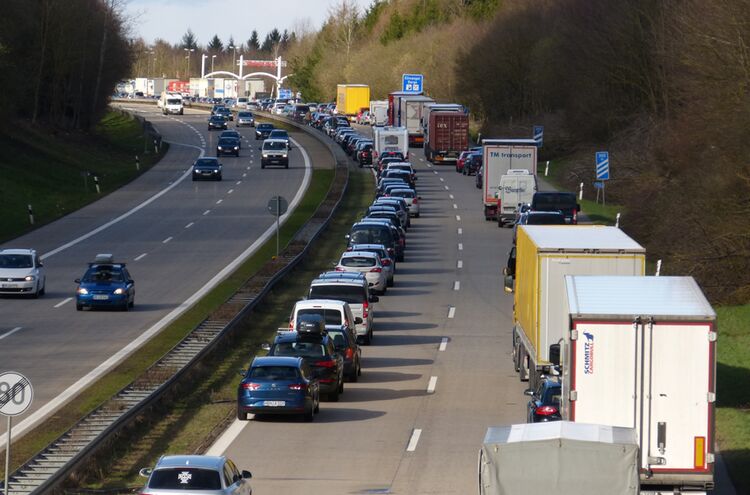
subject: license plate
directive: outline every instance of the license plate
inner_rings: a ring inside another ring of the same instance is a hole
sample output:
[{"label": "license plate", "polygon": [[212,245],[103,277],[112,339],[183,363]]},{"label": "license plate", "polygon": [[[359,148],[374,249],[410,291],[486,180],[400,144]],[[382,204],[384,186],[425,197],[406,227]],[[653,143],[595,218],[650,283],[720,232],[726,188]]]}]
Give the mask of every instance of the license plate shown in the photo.
[{"label": "license plate", "polygon": [[110,296],[106,295],[93,295],[93,299],[96,300],[108,300]]},{"label": "license plate", "polygon": [[285,401],[264,401],[264,406],[269,407],[281,407],[285,406]]},{"label": "license plate", "polygon": [[15,284],[2,284],[0,287],[5,288],[15,288]]}]

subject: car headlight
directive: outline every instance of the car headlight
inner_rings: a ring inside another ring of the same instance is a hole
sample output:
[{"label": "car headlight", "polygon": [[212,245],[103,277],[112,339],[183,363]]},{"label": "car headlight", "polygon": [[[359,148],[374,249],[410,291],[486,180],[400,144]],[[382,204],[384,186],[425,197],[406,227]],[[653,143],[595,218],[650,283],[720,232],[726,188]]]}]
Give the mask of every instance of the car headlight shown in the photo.
[{"label": "car headlight", "polygon": [[86,295],[88,294],[88,290],[84,288],[80,287],[77,289],[77,293],[80,295]]},{"label": "car headlight", "polygon": [[214,173],[218,173],[219,171],[219,169],[214,169]]},{"label": "car headlight", "polygon": [[234,150],[238,150],[238,146],[236,146],[235,145]]},{"label": "car headlight", "polygon": [[263,153],[262,156],[264,158],[268,158],[269,155],[267,153]]},{"label": "car headlight", "polygon": [[36,277],[33,275],[28,275],[23,279],[28,282],[30,281],[34,281]]},{"label": "car headlight", "polygon": [[119,295],[125,294],[125,290],[122,288],[117,288],[116,290],[115,288],[114,294]]},{"label": "car headlight", "polygon": [[220,146],[217,147],[218,150],[222,150],[222,147]]}]

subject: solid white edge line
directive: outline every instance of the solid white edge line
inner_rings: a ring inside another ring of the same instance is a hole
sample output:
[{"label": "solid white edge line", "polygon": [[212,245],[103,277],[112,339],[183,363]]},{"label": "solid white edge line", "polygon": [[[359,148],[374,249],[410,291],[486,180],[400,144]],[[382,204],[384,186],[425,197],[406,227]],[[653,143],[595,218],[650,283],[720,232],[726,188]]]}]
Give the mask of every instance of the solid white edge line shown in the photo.
[{"label": "solid white edge line", "polygon": [[144,258],[147,254],[148,253],[143,253],[141,254],[135,258],[134,257],[134,261],[138,261]]},{"label": "solid white edge line", "polygon": [[443,337],[440,344],[439,349],[441,352],[446,350],[448,342],[449,339],[447,337]]},{"label": "solid white edge line", "polygon": [[[120,350],[41,407],[15,426],[13,430],[14,438],[19,438],[29,430],[44,420],[57,409],[75,397],[78,393],[119,364],[169,324],[175,320],[191,307],[197,301],[222,281],[257,250],[265,242],[275,234],[276,226],[274,222],[247,249],[220,271],[197,291],[160,320]],[[296,140],[290,139],[301,152],[305,163],[305,174],[303,178],[303,183],[290,203],[288,211],[279,218],[279,225],[283,225],[297,206],[308,188],[312,177],[312,167],[309,156],[304,148],[300,147]],[[0,445],[7,443],[7,434],[3,433],[0,437]]]},{"label": "solid white edge line", "polygon": [[460,281],[454,281],[453,291],[459,291],[460,289]]},{"label": "solid white edge line", "polygon": [[54,308],[58,308],[66,304],[72,300],[73,298],[71,297],[69,297],[67,298],[53,306]]},{"label": "solid white edge line", "polygon": [[437,380],[439,378],[436,376],[431,376],[429,382],[428,381],[427,392],[428,394],[432,394],[435,392]]},{"label": "solid white edge line", "polygon": [[[168,186],[133,208],[110,221],[79,237],[40,256],[43,260],[61,252],[99,233],[130,216],[153,202],[168,192],[175,187],[192,173],[190,167],[187,171],[175,181]],[[204,153],[203,149],[197,146],[188,144],[176,143],[169,141],[164,141],[172,145],[176,145],[194,148],[200,151],[199,158],[203,157]]]},{"label": "solid white edge line", "polygon": [[11,330],[7,332],[4,334],[0,335],[0,340],[10,336],[19,331],[23,328],[21,327],[16,327]]},{"label": "solid white edge line", "polygon": [[413,452],[416,450],[419,439],[421,435],[422,429],[418,429],[414,428],[406,450],[409,452]]},{"label": "solid white edge line", "polygon": [[450,306],[452,307],[449,307],[448,316],[446,316],[450,319],[453,319],[455,316],[456,309],[454,306]]},{"label": "solid white edge line", "polygon": [[209,448],[204,454],[208,456],[220,456],[226,451],[249,423],[249,421],[242,421],[236,418],[234,421],[214,443]]},{"label": "solid white edge line", "polygon": [[459,269],[463,268],[463,262],[462,260],[458,260],[457,263],[457,268]]}]

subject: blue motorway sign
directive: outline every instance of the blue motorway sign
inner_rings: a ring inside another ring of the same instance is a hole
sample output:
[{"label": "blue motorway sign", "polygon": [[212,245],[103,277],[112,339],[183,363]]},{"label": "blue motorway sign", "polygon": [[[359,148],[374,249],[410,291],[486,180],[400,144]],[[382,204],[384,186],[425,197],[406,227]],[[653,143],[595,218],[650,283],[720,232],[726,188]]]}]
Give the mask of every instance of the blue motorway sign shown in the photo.
[{"label": "blue motorway sign", "polygon": [[423,93],[423,74],[402,74],[402,92]]},{"label": "blue motorway sign", "polygon": [[291,89],[280,88],[279,93],[279,99],[292,99],[293,97]]},{"label": "blue motorway sign", "polygon": [[535,125],[534,127],[533,125],[533,138],[536,142],[537,143],[537,147],[542,147],[543,143],[543,138],[544,126],[539,125]]},{"label": "blue motorway sign", "polygon": [[596,179],[599,180],[609,180],[610,176],[609,157],[608,152],[596,152],[595,156],[596,166],[595,165]]}]

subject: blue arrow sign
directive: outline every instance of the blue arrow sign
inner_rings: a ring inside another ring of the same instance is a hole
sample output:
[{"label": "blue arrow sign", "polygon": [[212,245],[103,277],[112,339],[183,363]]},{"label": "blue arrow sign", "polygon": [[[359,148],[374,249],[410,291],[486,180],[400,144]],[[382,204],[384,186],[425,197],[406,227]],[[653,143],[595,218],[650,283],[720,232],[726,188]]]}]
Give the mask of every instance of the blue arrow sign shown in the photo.
[{"label": "blue arrow sign", "polygon": [[544,126],[536,125],[534,126],[533,127],[533,138],[536,142],[537,143],[537,147],[542,147],[543,143],[543,138]]},{"label": "blue arrow sign", "polygon": [[608,152],[596,152],[595,156],[596,164],[595,171],[597,180],[609,180],[610,178],[609,157]]},{"label": "blue arrow sign", "polygon": [[402,74],[402,92],[419,93],[423,92],[423,74]]}]

